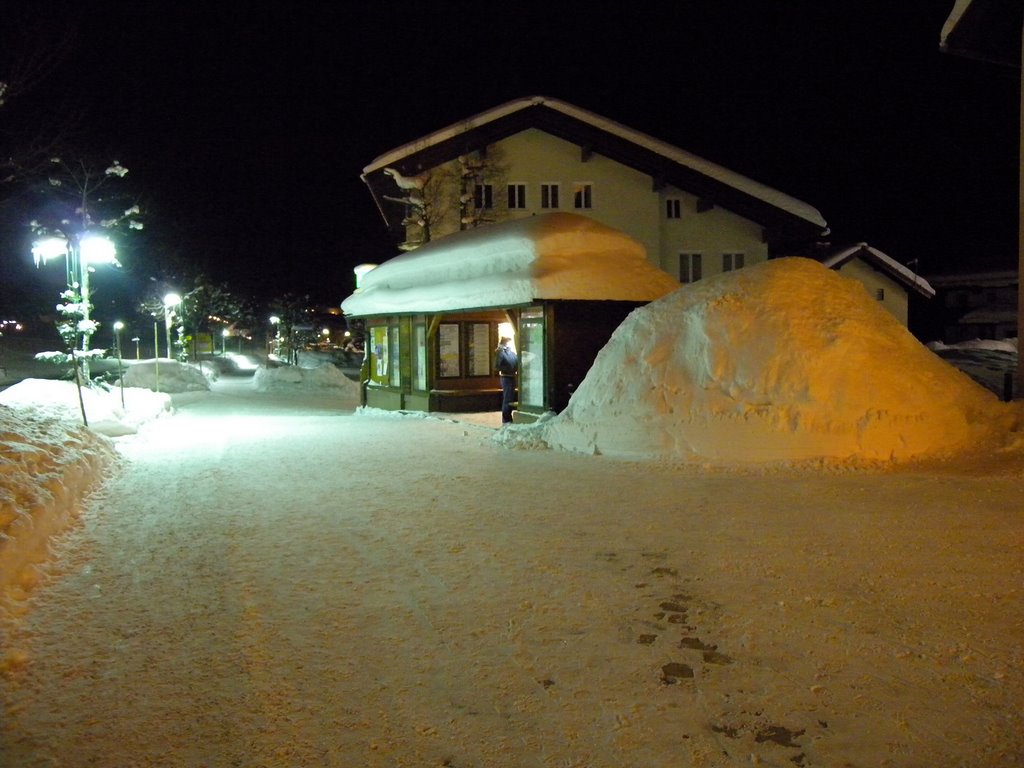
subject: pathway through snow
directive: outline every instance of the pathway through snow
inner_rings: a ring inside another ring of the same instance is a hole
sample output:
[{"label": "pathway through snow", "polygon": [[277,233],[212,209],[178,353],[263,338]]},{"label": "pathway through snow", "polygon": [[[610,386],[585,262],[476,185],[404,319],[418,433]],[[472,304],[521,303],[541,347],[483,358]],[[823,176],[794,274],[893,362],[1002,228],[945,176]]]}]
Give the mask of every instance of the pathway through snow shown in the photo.
[{"label": "pathway through snow", "polygon": [[484,427],[439,420],[352,414],[326,395],[319,401],[219,388],[215,392],[177,397],[179,412],[117,442],[128,461],[63,540],[54,573],[2,638],[26,660],[4,678],[0,762],[3,766],[417,766],[469,768],[535,766],[666,766],[1009,765],[1024,761],[1024,610],[1022,606],[1022,528],[1018,471],[986,477],[946,469],[869,473],[710,472],[543,451],[500,449]]}]

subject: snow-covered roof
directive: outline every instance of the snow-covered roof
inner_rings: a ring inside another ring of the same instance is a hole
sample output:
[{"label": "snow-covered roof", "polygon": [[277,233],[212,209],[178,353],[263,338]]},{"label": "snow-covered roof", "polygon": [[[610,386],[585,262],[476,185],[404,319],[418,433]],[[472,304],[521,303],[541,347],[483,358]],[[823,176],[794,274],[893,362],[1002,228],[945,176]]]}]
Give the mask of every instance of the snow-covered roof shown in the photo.
[{"label": "snow-covered roof", "polygon": [[1019,0],[956,0],[941,29],[939,47],[943,52],[1016,67],[1021,66],[1021,35],[1024,6]]},{"label": "snow-covered roof", "polygon": [[581,215],[560,212],[524,218],[457,233],[395,257],[363,275],[360,288],[342,302],[342,310],[349,316],[421,312],[458,311],[472,309],[523,306],[539,299],[628,301],[649,302],[680,288],[676,280],[647,261],[643,246],[625,234]]},{"label": "snow-covered roof", "polygon": [[827,230],[827,224],[821,213],[813,206],[721,166],[609,119],[560,100],[542,96],[535,96],[512,101],[473,116],[392,150],[377,158],[363,169],[363,177],[395,164],[404,158],[512,114],[536,106],[542,106],[568,116],[632,143],[680,165],[788,213],[823,230]]},{"label": "snow-covered roof", "polygon": [[1015,306],[995,306],[993,307],[981,307],[968,312],[957,321],[958,324],[996,324],[1000,323],[1013,324],[1017,322],[1017,310]]},{"label": "snow-covered roof", "polygon": [[1012,287],[1018,284],[1019,276],[1017,270],[992,270],[966,273],[961,273],[930,275],[928,279],[932,285],[942,288],[974,288],[997,287]]},{"label": "snow-covered roof", "polygon": [[828,256],[819,261],[831,269],[835,269],[855,258],[859,258],[888,273],[899,282],[925,296],[930,298],[935,295],[935,290],[926,279],[881,251],[864,243],[860,243],[839,249]]},{"label": "snow-covered roof", "polygon": [[944,23],[940,33],[940,45],[941,49],[946,50],[948,46],[950,36],[954,33],[964,14],[973,1],[971,0],[955,0],[954,6],[951,10],[949,15]]}]

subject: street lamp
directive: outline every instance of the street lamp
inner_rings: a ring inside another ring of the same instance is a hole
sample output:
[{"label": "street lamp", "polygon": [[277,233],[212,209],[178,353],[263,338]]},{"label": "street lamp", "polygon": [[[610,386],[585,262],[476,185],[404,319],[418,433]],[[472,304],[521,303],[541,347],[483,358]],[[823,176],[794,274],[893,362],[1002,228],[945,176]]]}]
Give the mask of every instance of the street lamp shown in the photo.
[{"label": "street lamp", "polygon": [[[90,317],[90,298],[89,275],[94,265],[107,264],[118,265],[114,243],[104,236],[86,232],[72,237],[47,237],[33,242],[32,253],[37,267],[54,258],[65,258],[67,283],[69,289],[79,288],[80,302],[78,311],[81,316],[75,330],[82,335],[81,350],[88,353],[91,337],[96,328]],[[82,370],[87,381],[89,377],[88,356],[82,361]]]},{"label": "street lamp", "polygon": [[273,342],[268,338],[267,351],[267,356],[268,368],[270,359],[271,349],[273,349],[275,355],[279,354],[279,350],[277,348],[277,344],[279,337],[280,330],[279,332],[280,317],[273,315],[269,317],[269,321],[274,330]]},{"label": "street lamp", "polygon": [[222,356],[226,355],[226,343],[227,339],[230,335],[230,332],[228,328],[224,328],[222,331]]},{"label": "street lamp", "polygon": [[141,360],[140,351],[140,341],[141,341],[139,336],[136,336],[131,339],[135,344],[136,360]]},{"label": "street lamp", "polygon": [[163,299],[166,336],[166,342],[168,358],[173,359],[171,340],[171,334],[172,320],[174,312],[173,309],[181,304],[182,300],[181,296],[176,293],[172,292],[165,295]]}]

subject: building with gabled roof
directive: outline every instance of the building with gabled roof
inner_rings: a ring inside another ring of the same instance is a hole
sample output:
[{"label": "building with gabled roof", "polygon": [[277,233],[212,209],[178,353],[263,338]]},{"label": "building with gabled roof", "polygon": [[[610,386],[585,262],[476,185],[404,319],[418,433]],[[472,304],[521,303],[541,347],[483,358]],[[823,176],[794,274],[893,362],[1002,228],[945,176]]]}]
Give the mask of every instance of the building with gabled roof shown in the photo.
[{"label": "building with gabled roof", "polygon": [[[408,248],[421,244],[424,224],[431,240],[486,222],[497,222],[541,213],[568,211],[588,216],[639,241],[653,264],[685,282],[782,255],[807,254],[809,247],[829,230],[821,212],[803,201],[609,119],[557,99],[535,96],[509,102],[417,139],[380,156],[364,168],[362,175],[391,233]],[[427,223],[414,203],[421,199],[431,207]]]},{"label": "building with gabled roof", "polygon": [[815,256],[823,265],[861,282],[872,296],[885,308],[905,325],[908,325],[909,307],[909,298],[914,295],[928,299],[934,298],[936,292],[926,279],[880,250],[865,243],[859,243],[828,250]]},{"label": "building with gabled roof", "polygon": [[341,303],[344,314],[364,321],[367,341],[362,400],[365,405],[386,409],[457,412],[498,410],[500,402],[499,380],[492,360],[499,337],[512,336],[520,353],[518,421],[563,409],[612,333],[633,309],[679,289],[676,279],[649,263],[639,242],[588,217],[561,212],[512,220],[435,240],[411,252],[400,254],[363,274],[358,289]]}]

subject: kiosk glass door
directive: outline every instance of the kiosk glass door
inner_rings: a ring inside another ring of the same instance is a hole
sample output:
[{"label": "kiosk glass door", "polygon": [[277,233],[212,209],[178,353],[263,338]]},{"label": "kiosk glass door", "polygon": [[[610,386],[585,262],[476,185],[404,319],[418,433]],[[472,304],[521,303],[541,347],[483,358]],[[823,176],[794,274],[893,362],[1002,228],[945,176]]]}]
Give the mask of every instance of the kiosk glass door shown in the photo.
[{"label": "kiosk glass door", "polygon": [[541,410],[545,407],[544,388],[544,313],[542,307],[533,307],[520,312],[520,356],[519,401],[520,408],[535,410]]}]

